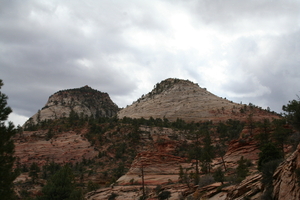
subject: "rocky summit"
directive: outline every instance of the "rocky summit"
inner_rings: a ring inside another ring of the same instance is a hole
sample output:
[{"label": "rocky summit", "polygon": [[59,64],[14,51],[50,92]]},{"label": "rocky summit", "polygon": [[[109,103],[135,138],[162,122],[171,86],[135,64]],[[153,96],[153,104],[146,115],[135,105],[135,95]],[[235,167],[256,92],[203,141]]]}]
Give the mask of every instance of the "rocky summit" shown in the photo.
[{"label": "rocky summit", "polygon": [[199,87],[199,85],[188,80],[170,78],[160,82],[155,85],[153,90],[140,98],[131,105],[118,112],[118,117],[121,118],[125,117],[136,118],[140,118],[142,117],[148,119],[151,117],[156,118],[166,118],[169,120],[174,121],[179,118],[189,122],[210,121],[223,121],[229,119],[233,119],[246,120],[250,113],[251,113],[254,118],[272,118],[276,115],[258,108],[258,107],[239,104],[217,96],[208,91],[204,88]]},{"label": "rocky summit", "polygon": [[108,94],[96,90],[86,85],[86,86],[79,88],[63,90],[59,91],[54,94],[50,96],[47,102],[44,107],[31,117],[24,125],[35,124],[39,122],[44,120],[61,118],[65,117],[69,117],[71,110],[79,116],[88,117],[92,116],[97,117],[110,117],[114,116],[118,112],[119,108],[110,98]]},{"label": "rocky summit", "polygon": [[163,199],[176,200],[180,199],[185,200],[203,199],[214,200],[249,199],[253,200],[270,199],[299,199],[300,183],[299,147],[300,133],[289,120],[273,112],[261,108],[250,103],[249,105],[235,103],[215,95],[191,81],[170,78],[157,83],[152,91],[140,98],[131,105],[121,110],[112,102],[107,93],[103,93],[86,86],[81,88],[62,90],[50,96],[46,105],[27,121],[24,127],[14,137],[16,162],[15,167],[21,172],[15,181],[15,189],[19,199],[47,199],[53,191],[65,189],[58,184],[62,180],[56,175],[62,173],[62,166],[68,166],[74,184],[63,194],[78,200],[100,200],[105,199],[128,200],[137,199],[158,200]]}]

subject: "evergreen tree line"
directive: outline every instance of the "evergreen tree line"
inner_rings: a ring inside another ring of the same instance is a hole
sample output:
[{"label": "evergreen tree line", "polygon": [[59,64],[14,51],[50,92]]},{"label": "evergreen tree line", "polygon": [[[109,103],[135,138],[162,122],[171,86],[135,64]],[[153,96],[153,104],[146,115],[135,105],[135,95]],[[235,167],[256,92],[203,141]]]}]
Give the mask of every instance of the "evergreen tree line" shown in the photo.
[{"label": "evergreen tree line", "polygon": [[[211,143],[209,124],[205,125],[198,123],[187,123],[178,118],[175,122],[171,122],[165,119],[132,119],[128,118],[118,119],[116,117],[110,118],[98,118],[82,116],[75,113],[71,112],[69,117],[62,120],[52,120],[42,121],[38,120],[38,124],[26,127],[28,131],[40,128],[49,129],[55,125],[62,130],[76,126],[80,126],[87,122],[91,127],[98,128],[94,124],[107,123],[112,126],[117,123],[127,123],[131,124],[135,127],[142,125],[174,128],[182,130],[189,130],[195,142],[189,150],[189,158],[195,160],[195,173],[190,175],[197,183],[199,172],[199,163],[204,173],[210,173],[211,165],[211,161],[214,157],[216,152],[221,155],[223,151],[217,151],[218,148],[212,146]],[[276,163],[284,158],[284,146],[287,142],[287,135],[291,135],[291,129],[286,125],[289,125],[299,131],[300,127],[300,99],[291,101],[282,108],[285,112],[285,120],[275,120],[270,124],[266,119],[263,123],[251,125],[251,129],[256,126],[260,127],[261,132],[258,136],[261,152],[259,155],[258,169],[262,171],[264,175],[264,180],[268,185],[270,182],[268,174],[273,173],[270,170],[264,171],[265,169],[276,168]],[[12,138],[16,132],[14,125],[10,122],[6,123],[8,116],[12,111],[7,104],[8,97],[0,91],[0,132],[1,136],[0,145],[0,197],[6,199],[14,199],[15,195],[13,189],[13,180],[18,176],[18,172],[12,169],[15,159],[13,155],[14,151],[14,146]],[[74,175],[67,164],[61,168],[49,177],[47,184],[43,187],[43,195],[39,196],[40,199],[74,199],[82,197],[82,192],[76,189]],[[236,138],[238,130],[243,126],[241,123],[231,121],[222,126],[220,123],[217,129],[220,134],[220,140],[230,140]],[[31,171],[30,175],[35,182],[36,176],[39,172],[37,166],[33,165],[30,169]],[[295,147],[299,142],[299,137],[293,137],[290,141]],[[244,170],[245,160],[242,156],[238,164]],[[221,180],[222,175],[216,174],[215,178]],[[2,79],[0,81],[0,90],[3,85]],[[241,174],[245,174],[245,171],[241,170]],[[119,170],[122,171],[122,165]],[[61,197],[57,196],[64,195]]]}]

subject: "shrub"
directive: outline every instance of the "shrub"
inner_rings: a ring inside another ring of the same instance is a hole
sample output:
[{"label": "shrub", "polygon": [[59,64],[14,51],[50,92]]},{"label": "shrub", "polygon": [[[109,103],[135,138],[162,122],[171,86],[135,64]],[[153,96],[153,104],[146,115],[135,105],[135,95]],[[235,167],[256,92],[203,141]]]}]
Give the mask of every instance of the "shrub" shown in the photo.
[{"label": "shrub", "polygon": [[161,185],[157,185],[155,189],[156,194],[159,194],[160,193],[162,189]]},{"label": "shrub", "polygon": [[220,166],[215,172],[214,171],[213,178],[217,181],[222,183],[222,186],[225,178],[224,177],[224,173],[221,168]]},{"label": "shrub", "polygon": [[158,199],[160,200],[169,199],[167,198],[171,197],[171,192],[169,191],[163,191],[158,195]]},{"label": "shrub", "polygon": [[263,165],[266,163],[268,163],[270,161],[280,159],[282,158],[282,155],[279,149],[272,143],[267,143],[261,148],[261,152],[259,154],[258,169],[261,170]]},{"label": "shrub", "polygon": [[100,185],[96,183],[93,183],[90,179],[88,183],[87,190],[88,192],[99,189],[100,187]]},{"label": "shrub", "polygon": [[215,181],[212,175],[209,174],[201,177],[200,176],[200,180],[198,185],[200,186],[198,187],[203,187],[211,184],[215,182]]},{"label": "shrub", "polygon": [[266,163],[261,167],[261,171],[263,176],[262,183],[267,186],[272,185],[273,177],[273,175],[276,169],[281,162],[283,160],[279,159],[276,159],[278,160],[273,160]]},{"label": "shrub", "polygon": [[113,200],[119,195],[117,194],[113,192],[113,194],[112,192],[108,199],[109,200]]},{"label": "shrub", "polygon": [[243,155],[238,162],[238,166],[236,171],[237,177],[237,182],[241,182],[248,174],[249,170],[247,164],[247,159],[244,159]]}]

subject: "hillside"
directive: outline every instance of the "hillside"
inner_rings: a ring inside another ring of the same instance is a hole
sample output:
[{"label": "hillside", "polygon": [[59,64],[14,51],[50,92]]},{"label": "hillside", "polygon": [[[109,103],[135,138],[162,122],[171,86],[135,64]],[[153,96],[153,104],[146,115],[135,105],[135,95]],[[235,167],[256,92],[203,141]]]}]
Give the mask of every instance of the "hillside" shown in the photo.
[{"label": "hillside", "polygon": [[182,119],[188,122],[211,121],[217,122],[220,121],[225,121],[229,119],[247,120],[247,119],[251,113],[253,118],[259,120],[265,118],[271,119],[279,117],[275,114],[252,105],[248,106],[243,104],[238,104],[223,98],[221,98],[211,93],[204,88],[199,87],[199,85],[187,80],[175,79],[169,78],[155,85],[153,90],[147,94],[144,95],[131,105],[118,112],[118,117],[121,118],[125,117],[136,118],[140,118],[142,117],[148,119],[151,117],[156,118],[166,118],[169,120],[174,121],[178,118]]},{"label": "hillside", "polygon": [[71,110],[78,115],[84,117],[88,116],[99,117],[110,117],[114,116],[118,112],[119,108],[110,98],[108,94],[95,90],[88,86],[84,86],[84,87],[59,91],[54,94],[50,96],[47,102],[44,107],[31,117],[25,124],[25,126],[37,124],[37,123],[45,120],[62,118],[65,117],[69,117]]},{"label": "hillside", "polygon": [[[59,91],[51,96],[43,109],[32,117],[30,129],[22,130],[14,137],[16,162],[15,166],[21,173],[15,182],[16,191],[20,199],[28,199],[43,195],[43,189],[54,174],[58,173],[62,166],[68,166],[75,178],[75,188],[77,192],[84,194],[84,199],[94,200],[111,199],[121,200],[128,199],[166,199],[168,194],[172,195],[168,200],[187,199],[203,199],[216,200],[247,199],[258,200],[264,196],[271,197],[273,192],[278,199],[282,199],[289,184],[293,187],[289,191],[292,197],[297,197],[300,186],[297,183],[297,169],[299,169],[299,134],[283,117],[253,105],[243,105],[234,103],[214,95],[190,81],[175,79],[168,79],[157,84],[153,90],[139,99],[132,105],[118,112],[118,117],[112,115],[117,113],[118,109],[106,93],[101,93],[86,86],[82,88]],[[271,164],[271,169],[275,170],[277,166],[283,159],[287,158],[276,171],[273,182],[272,176],[274,171],[269,172],[269,168],[259,169],[261,161],[260,155],[264,148],[271,145],[273,149],[267,159],[275,154],[280,156],[279,160]],[[267,173],[269,183],[264,179]],[[77,200],[83,199],[79,195]],[[219,175],[223,174],[222,180]],[[214,176],[218,172],[219,176]]]}]

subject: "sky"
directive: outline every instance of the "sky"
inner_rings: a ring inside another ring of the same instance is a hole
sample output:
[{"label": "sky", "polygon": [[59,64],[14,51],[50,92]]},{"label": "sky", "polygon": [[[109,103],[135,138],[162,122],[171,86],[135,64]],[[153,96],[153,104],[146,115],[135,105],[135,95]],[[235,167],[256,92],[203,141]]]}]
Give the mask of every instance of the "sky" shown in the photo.
[{"label": "sky", "polygon": [[9,97],[8,104],[14,111],[9,118],[15,125],[22,124],[46,104],[48,97],[59,90],[77,88],[87,85],[102,92],[107,92],[115,103],[120,107],[125,107],[152,90],[154,85],[168,78],[188,79],[216,95],[239,103],[252,104],[281,113],[281,108],[300,94],[300,0],[253,0],[249,1],[233,0],[125,0],[64,0],[0,0],[0,78],[5,84],[0,90]]}]

